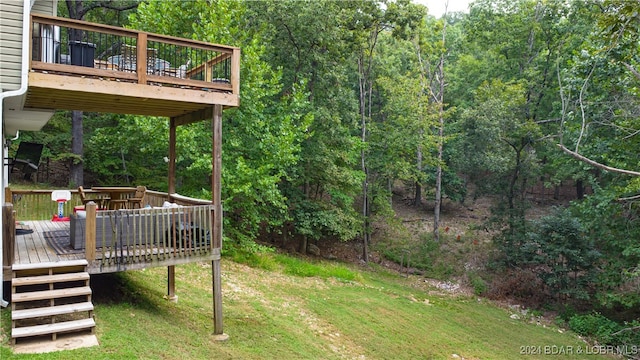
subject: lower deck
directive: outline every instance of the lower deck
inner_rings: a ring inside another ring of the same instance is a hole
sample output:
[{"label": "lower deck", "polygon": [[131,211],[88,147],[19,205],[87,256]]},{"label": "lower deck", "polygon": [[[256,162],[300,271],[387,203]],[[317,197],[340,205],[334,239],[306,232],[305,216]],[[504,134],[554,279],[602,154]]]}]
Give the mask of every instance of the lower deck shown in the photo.
[{"label": "lower deck", "polygon": [[[74,249],[71,244],[70,235],[70,222],[45,220],[37,221],[20,221],[16,226],[13,264],[41,264],[86,259],[85,249]],[[160,246],[148,247],[124,247],[113,247],[107,252],[98,250],[96,260],[89,261],[88,272],[93,274],[134,270],[157,266],[169,266],[204,260],[213,260],[221,258],[219,249],[215,249],[211,252],[188,251]],[[3,281],[9,281],[12,277],[11,267],[3,267]]]}]

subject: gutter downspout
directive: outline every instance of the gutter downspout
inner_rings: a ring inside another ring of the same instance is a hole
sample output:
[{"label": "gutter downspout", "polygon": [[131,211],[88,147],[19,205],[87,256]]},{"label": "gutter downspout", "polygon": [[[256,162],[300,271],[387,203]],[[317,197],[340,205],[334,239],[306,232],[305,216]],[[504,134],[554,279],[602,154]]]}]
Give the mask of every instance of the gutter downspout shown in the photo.
[{"label": "gutter downspout", "polygon": [[[18,90],[4,92],[0,92],[0,117],[2,117],[2,125],[0,128],[0,138],[2,142],[1,152],[4,168],[4,159],[7,153],[4,131],[3,102],[5,98],[24,95],[27,91],[28,87],[28,74],[29,64],[30,42],[30,22],[31,24],[30,14],[31,8],[35,0],[24,0],[23,5],[23,20],[22,56],[21,79],[21,84]],[[2,191],[0,193],[0,201],[4,206],[5,200],[4,189],[7,185],[6,183],[7,179],[2,178]],[[4,286],[0,286],[0,306],[4,307],[8,306],[8,302],[4,300],[3,289]],[[0,231],[0,265],[3,261],[2,256],[2,251],[3,235]],[[3,217],[0,215],[0,228],[4,229]],[[4,178],[4,169],[0,173]],[[4,270],[2,276],[4,282]]]}]

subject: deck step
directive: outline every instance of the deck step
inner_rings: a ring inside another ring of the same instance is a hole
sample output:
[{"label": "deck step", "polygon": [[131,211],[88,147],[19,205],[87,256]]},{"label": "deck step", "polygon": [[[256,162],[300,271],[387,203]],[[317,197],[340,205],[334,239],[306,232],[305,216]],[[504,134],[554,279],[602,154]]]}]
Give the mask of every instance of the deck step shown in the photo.
[{"label": "deck step", "polygon": [[33,276],[13,278],[12,283],[13,286],[20,286],[40,284],[44,284],[64,282],[79,281],[85,281],[90,279],[90,275],[86,272],[79,272],[75,273],[66,273],[53,275]]},{"label": "deck step", "polygon": [[95,335],[95,322],[93,318],[94,307],[91,301],[92,291],[89,285],[90,276],[87,271],[88,262],[84,260],[74,260],[57,262],[34,264],[19,264],[12,267],[12,325],[11,337],[13,345],[17,345],[18,340],[28,343],[34,337],[39,337],[43,335],[50,335],[49,342],[55,342],[59,334],[63,334],[75,337],[89,331]]},{"label": "deck step", "polygon": [[54,299],[68,297],[80,296],[87,295],[91,295],[92,292],[90,286],[83,286],[74,288],[60,289],[41,291],[30,292],[20,293],[16,293],[12,294],[12,301],[16,303],[21,302],[41,300]]},{"label": "deck step", "polygon": [[12,266],[12,270],[17,271],[50,268],[78,267],[87,266],[88,264],[87,260],[82,259],[80,260],[74,260],[51,262],[40,263],[20,264],[15,264]]},{"label": "deck step", "polygon": [[63,305],[38,308],[15,310],[11,312],[12,320],[20,320],[60,315],[78,313],[78,312],[93,311],[95,306],[90,302],[84,302],[82,303],[78,303]]},{"label": "deck step", "polygon": [[86,319],[76,320],[57,323],[16,328],[12,329],[12,338],[18,338],[54,334],[83,330],[92,330],[95,326],[95,322],[91,317]]}]

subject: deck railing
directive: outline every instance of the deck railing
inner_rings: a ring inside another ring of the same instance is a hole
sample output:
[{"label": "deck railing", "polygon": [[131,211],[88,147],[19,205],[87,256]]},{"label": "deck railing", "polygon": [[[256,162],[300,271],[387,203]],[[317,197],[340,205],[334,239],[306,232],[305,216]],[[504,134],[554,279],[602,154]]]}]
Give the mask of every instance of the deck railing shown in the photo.
[{"label": "deck railing", "polygon": [[[18,190],[7,188],[5,190],[5,202],[12,203],[15,212],[17,221],[33,220],[50,220],[54,215],[58,213],[58,203],[51,200],[51,195],[54,190]],[[83,205],[77,190],[71,190],[72,199],[63,204],[64,214],[70,214],[76,206]]]},{"label": "deck railing", "polygon": [[[33,220],[48,220],[52,219],[54,215],[58,213],[58,203],[51,200],[51,195],[54,190],[20,190],[5,188],[5,201],[13,204],[13,208],[16,213],[16,220],[20,221]],[[157,191],[147,190],[143,206],[148,205],[154,207],[158,207],[163,205],[165,201],[171,201],[169,194]],[[72,199],[63,204],[63,212],[65,216],[73,213],[73,208],[83,205],[77,190],[70,190]],[[85,189],[88,198],[99,198],[100,192],[89,189]]]},{"label": "deck railing", "polygon": [[[6,188],[5,193],[6,202],[13,204],[13,208],[16,213],[16,220],[20,221],[31,220],[50,220],[58,211],[58,203],[51,200],[51,195],[54,190],[21,190]],[[143,206],[160,207],[168,202],[186,206],[203,205],[210,205],[212,201],[183,196],[175,193],[171,194],[150,190],[145,191],[145,197]],[[72,214],[74,207],[83,205],[77,190],[70,190],[72,196],[70,200],[63,205],[63,210],[65,215]],[[89,189],[85,189],[88,198],[93,198],[98,199],[100,192]]]},{"label": "deck railing", "polygon": [[32,49],[31,70],[82,76],[92,76],[151,85],[170,86],[191,88],[207,91],[219,91],[239,94],[240,49],[234,47],[212,44],[204,42],[161,35],[135,30],[69,19],[33,14],[32,19]]},{"label": "deck railing", "polygon": [[[137,209],[104,210],[98,211],[96,203],[88,203],[83,213],[74,213],[72,208],[82,204],[77,190],[70,190],[72,198],[64,204],[64,214],[69,217],[71,247],[75,249],[85,248],[85,258],[90,261],[90,267],[115,271],[130,268],[141,268],[154,264],[172,264],[188,262],[194,259],[211,259],[220,255],[221,244],[214,235],[215,207],[210,201],[149,190],[145,194],[143,208]],[[3,208],[3,215],[7,224],[15,224],[15,220],[50,220],[57,211],[57,203],[51,200],[52,190],[14,190],[6,187],[5,198],[7,203]],[[15,241],[14,231],[5,226],[4,241]],[[86,197],[98,199],[99,192],[85,188]],[[6,242],[2,249],[13,249]]]},{"label": "deck railing", "polygon": [[87,207],[86,219],[73,218],[71,224],[71,241],[84,241],[86,259],[93,263],[93,267],[108,268],[135,267],[137,264],[143,266],[149,263],[187,261],[191,258],[201,258],[219,254],[220,244],[215,243],[213,233],[214,208],[212,205],[163,207],[104,211],[97,212],[93,203]]}]

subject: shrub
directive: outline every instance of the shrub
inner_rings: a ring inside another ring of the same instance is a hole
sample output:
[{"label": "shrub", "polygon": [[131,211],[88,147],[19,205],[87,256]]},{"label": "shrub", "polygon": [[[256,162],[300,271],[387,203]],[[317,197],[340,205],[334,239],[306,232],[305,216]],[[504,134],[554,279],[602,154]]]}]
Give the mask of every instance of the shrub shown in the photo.
[{"label": "shrub", "polygon": [[599,313],[590,313],[592,314],[580,315],[574,315],[569,320],[569,326],[572,330],[581,335],[592,338],[600,343],[608,345],[620,345],[620,343],[616,343],[616,339],[614,334],[622,330],[621,325],[611,320]]},{"label": "shrub", "polygon": [[487,292],[487,297],[494,300],[514,299],[527,306],[538,308],[543,305],[547,295],[544,289],[544,285],[533,271],[526,269],[510,269],[500,274],[496,274],[495,278],[491,283]]},{"label": "shrub", "polygon": [[469,279],[470,283],[474,290],[474,294],[480,296],[480,295],[484,295],[488,290],[488,286],[486,282],[483,278],[476,274],[472,273],[473,274],[469,274]]}]

